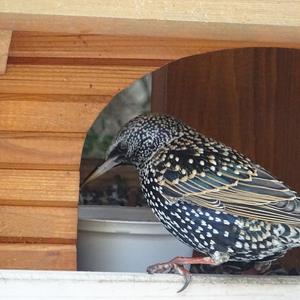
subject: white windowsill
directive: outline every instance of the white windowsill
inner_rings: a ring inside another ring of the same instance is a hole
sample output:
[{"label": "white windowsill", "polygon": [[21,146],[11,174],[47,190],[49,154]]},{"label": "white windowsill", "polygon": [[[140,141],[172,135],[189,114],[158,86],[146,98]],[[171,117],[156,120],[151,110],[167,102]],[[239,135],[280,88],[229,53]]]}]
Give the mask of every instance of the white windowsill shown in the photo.
[{"label": "white windowsill", "polygon": [[164,299],[195,299],[216,300],[220,299],[224,300],[228,299],[233,300],[255,300],[259,299],[268,300],[288,299],[286,300],[300,299],[300,278],[296,276],[248,276],[198,275],[194,276],[191,284],[186,290],[179,294],[175,292],[181,288],[183,282],[181,277],[177,275],[151,275],[139,273],[112,273],[90,272],[42,271],[0,270],[0,299],[87,299],[91,300],[96,299],[151,299],[155,300]]}]

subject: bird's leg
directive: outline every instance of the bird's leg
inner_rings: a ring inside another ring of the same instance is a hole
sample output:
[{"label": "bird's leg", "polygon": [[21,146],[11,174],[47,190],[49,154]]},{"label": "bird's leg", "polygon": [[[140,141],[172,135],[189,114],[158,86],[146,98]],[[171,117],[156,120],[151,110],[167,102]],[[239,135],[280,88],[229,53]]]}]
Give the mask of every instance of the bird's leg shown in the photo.
[{"label": "bird's leg", "polygon": [[173,271],[174,271],[178,273],[184,277],[185,281],[183,286],[178,292],[178,293],[182,291],[188,286],[191,281],[191,273],[187,270],[185,269],[183,265],[194,264],[215,264],[215,262],[212,258],[208,257],[184,257],[178,256],[168,262],[155,264],[150,266],[146,269],[149,274],[160,273],[169,273]]}]

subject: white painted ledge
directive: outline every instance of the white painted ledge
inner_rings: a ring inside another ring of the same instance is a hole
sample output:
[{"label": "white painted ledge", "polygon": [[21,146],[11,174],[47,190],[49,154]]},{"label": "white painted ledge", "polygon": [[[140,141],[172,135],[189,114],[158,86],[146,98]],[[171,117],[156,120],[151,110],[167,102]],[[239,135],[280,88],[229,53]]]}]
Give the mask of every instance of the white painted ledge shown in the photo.
[{"label": "white painted ledge", "polygon": [[191,284],[186,290],[179,294],[175,293],[182,285],[182,278],[177,275],[152,275],[136,273],[117,273],[46,271],[34,271],[0,270],[0,299],[87,299],[91,300],[96,299],[122,299],[126,300],[145,299],[170,299],[174,300],[179,299],[216,300],[220,299],[225,300],[256,300],[260,299],[267,300],[292,300],[300,299],[300,277],[282,276],[246,276],[200,275],[194,276]]}]

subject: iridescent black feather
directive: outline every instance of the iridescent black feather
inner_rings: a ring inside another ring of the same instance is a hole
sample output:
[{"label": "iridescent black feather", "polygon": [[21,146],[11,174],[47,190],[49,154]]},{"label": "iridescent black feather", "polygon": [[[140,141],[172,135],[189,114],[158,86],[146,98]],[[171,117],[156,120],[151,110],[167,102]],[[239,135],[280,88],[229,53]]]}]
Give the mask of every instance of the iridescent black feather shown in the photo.
[{"label": "iridescent black feather", "polygon": [[274,259],[285,254],[288,249],[300,246],[300,201],[297,193],[288,188],[285,184],[275,178],[263,168],[235,150],[201,134],[174,118],[164,115],[149,114],[140,116],[132,120],[124,127],[111,147],[109,153],[109,158],[117,154],[121,157],[120,162],[134,164],[138,169],[143,192],[150,206],[156,215],[170,232],[184,243],[212,257],[217,264],[227,261],[266,261]]}]

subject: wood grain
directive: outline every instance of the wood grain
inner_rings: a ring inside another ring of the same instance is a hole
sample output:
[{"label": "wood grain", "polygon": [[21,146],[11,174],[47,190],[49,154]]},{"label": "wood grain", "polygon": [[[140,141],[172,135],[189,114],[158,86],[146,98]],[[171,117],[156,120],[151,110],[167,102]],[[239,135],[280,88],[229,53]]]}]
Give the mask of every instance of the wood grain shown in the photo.
[{"label": "wood grain", "polygon": [[[69,100],[70,95],[31,95],[27,94],[23,95],[17,94],[0,94],[0,104],[1,108],[0,113],[0,129],[6,131],[32,131],[37,132],[41,131],[46,132],[80,132],[84,133],[88,131],[93,121],[106,105],[110,98],[111,97],[91,96],[94,97],[98,97],[98,102],[93,99],[90,103],[87,97],[86,101],[72,101],[72,95]],[[50,101],[46,100],[51,97]],[[81,96],[81,100],[85,97]]]},{"label": "wood grain", "polygon": [[75,95],[53,94],[24,94],[6,93],[2,93],[2,91],[1,90],[0,97],[0,101],[20,101],[51,102],[61,102],[84,103],[92,103],[105,104],[110,102],[111,98],[110,96],[96,95]]},{"label": "wood grain", "polygon": [[0,75],[5,73],[6,69],[8,54],[9,48],[11,41],[12,31],[4,30],[0,30]]},{"label": "wood grain", "polygon": [[6,243],[2,243],[0,246],[0,269],[23,269],[46,270],[68,270],[72,271],[76,270],[76,245],[64,245],[38,244]]},{"label": "wood grain", "polygon": [[39,132],[35,133],[25,132],[21,133],[15,132],[0,132],[0,168],[25,169],[37,169],[60,170],[79,170],[81,155],[85,134],[81,133],[47,133]]},{"label": "wood grain", "polygon": [[292,2],[284,1],[263,1],[257,0],[248,2],[236,0],[215,2],[209,0],[203,1],[192,0],[188,1],[174,0],[171,6],[169,1],[156,1],[154,6],[152,1],[139,1],[129,0],[121,2],[117,0],[111,1],[93,1],[82,5],[82,1],[61,0],[54,6],[52,1],[41,2],[32,0],[25,5],[17,0],[3,0],[0,12],[0,28],[18,31],[45,31],[83,33],[91,33],[121,35],[174,37],[183,37],[222,40],[281,41],[288,43],[300,42],[299,19],[300,4],[297,0]]},{"label": "wood grain", "polygon": [[24,170],[4,169],[0,169],[0,205],[13,205],[42,206],[50,206],[77,207],[79,190],[79,171],[59,171],[37,170]]},{"label": "wood grain", "polygon": [[75,243],[77,232],[77,208],[51,207],[41,207],[19,206],[0,206],[0,242],[21,242],[44,243],[61,243],[68,244]]},{"label": "wood grain", "polygon": [[103,64],[104,60],[110,63],[117,61],[121,62],[125,60],[135,60],[145,60],[149,61],[154,60],[164,60],[168,61],[178,59],[187,56],[199,54],[224,49],[250,47],[268,47],[273,46],[282,47],[286,46],[291,47],[299,47],[299,44],[292,44],[259,42],[207,40],[180,38],[165,38],[138,36],[102,35],[78,34],[48,33],[41,32],[13,32],[9,55],[11,58],[16,57],[25,57],[40,58],[64,58],[66,62],[68,58],[77,58],[74,62],[78,62],[78,58],[90,58],[99,59]]},{"label": "wood grain", "polygon": [[6,74],[0,77],[0,89],[2,93],[42,94],[46,94],[91,95],[105,95],[112,96],[128,86],[136,80],[142,77],[153,70],[153,67],[129,66],[73,66],[51,65],[10,65],[9,63]]}]

